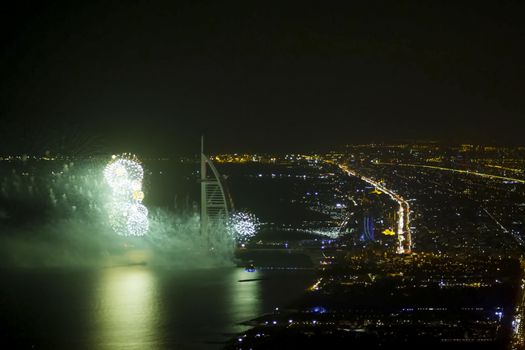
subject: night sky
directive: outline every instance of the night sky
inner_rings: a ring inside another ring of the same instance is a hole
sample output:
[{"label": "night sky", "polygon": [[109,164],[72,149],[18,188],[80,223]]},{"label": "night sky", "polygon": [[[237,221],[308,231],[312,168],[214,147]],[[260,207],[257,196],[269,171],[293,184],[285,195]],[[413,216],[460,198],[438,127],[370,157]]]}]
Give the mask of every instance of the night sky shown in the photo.
[{"label": "night sky", "polygon": [[525,112],[525,1],[464,2],[454,1],[242,1],[91,1],[15,1],[1,4],[0,99],[0,153],[42,152],[83,153],[106,151],[130,151],[146,155],[190,154],[198,152],[200,133],[206,133],[210,151],[304,151],[329,148],[340,144],[431,139],[452,142],[464,142],[524,144]]}]

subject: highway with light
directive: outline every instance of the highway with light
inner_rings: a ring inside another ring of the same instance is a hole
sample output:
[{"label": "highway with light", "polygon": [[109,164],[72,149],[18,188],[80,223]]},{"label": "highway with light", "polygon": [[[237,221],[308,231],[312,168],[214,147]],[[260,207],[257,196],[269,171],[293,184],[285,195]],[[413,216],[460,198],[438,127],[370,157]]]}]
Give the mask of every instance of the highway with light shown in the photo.
[{"label": "highway with light", "polygon": [[410,253],[412,244],[411,239],[411,234],[409,226],[410,222],[410,207],[408,202],[400,196],[377,181],[357,173],[356,171],[343,164],[338,164],[340,169],[350,176],[355,176],[372,185],[380,191],[388,195],[393,200],[397,202],[399,206],[397,213],[397,237],[398,243],[397,252],[401,254],[404,253]]},{"label": "highway with light", "polygon": [[387,165],[409,167],[424,168],[443,171],[465,174],[482,177],[495,180],[501,180],[519,183],[525,184],[525,179],[514,178],[496,175],[466,170],[451,168],[436,166],[425,165],[415,164],[410,164],[402,163],[396,164],[390,163],[378,162],[373,164],[383,165]]}]

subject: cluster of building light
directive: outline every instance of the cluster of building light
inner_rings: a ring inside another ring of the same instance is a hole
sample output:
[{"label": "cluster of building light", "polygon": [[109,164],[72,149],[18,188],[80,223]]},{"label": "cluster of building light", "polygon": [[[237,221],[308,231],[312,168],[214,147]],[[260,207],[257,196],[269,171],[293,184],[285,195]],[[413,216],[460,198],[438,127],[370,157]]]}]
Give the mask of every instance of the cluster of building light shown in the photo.
[{"label": "cluster of building light", "polygon": [[364,176],[358,174],[354,171],[350,169],[345,165],[339,164],[340,169],[349,175],[358,177],[372,185],[378,190],[388,195],[393,200],[397,202],[399,206],[397,213],[398,220],[397,225],[397,238],[398,242],[397,253],[409,253],[411,250],[411,236],[409,226],[409,221],[410,207],[407,201],[406,201],[400,196],[385,187],[379,182]]},{"label": "cluster of building light", "polygon": [[[394,164],[398,166],[417,167],[422,168],[432,169],[436,170],[453,172],[458,173],[472,175],[486,178],[494,180],[501,180],[525,184],[525,180],[517,178],[513,178],[509,177],[490,174],[482,173],[473,171],[458,169],[443,167],[426,165],[416,164]],[[391,165],[393,164],[387,163],[376,163],[383,165]]]},{"label": "cluster of building light", "polygon": [[[523,331],[523,317],[525,313],[525,280],[523,277],[521,281],[520,292],[520,297],[515,308],[514,314],[512,320],[512,336],[510,345],[512,350],[521,349],[523,348],[525,341]],[[522,273],[525,273],[525,261],[521,260]]]}]

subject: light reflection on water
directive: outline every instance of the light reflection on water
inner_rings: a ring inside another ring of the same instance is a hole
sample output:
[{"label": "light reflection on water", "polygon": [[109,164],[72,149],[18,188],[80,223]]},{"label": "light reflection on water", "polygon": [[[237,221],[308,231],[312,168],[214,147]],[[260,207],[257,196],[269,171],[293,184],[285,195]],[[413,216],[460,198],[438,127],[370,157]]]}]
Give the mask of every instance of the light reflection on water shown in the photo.
[{"label": "light reflection on water", "polygon": [[[243,269],[235,269],[231,276],[231,291],[229,294],[229,310],[233,311],[231,325],[237,333],[248,328],[237,324],[241,321],[246,321],[254,318],[254,315],[258,316],[263,313],[263,308],[260,291],[261,281],[256,279],[261,277],[261,272],[247,272]],[[254,279],[251,281],[246,281],[250,279]]]},{"label": "light reflection on water", "polygon": [[220,349],[223,342],[246,327],[238,324],[271,311],[277,306],[285,306],[303,294],[305,288],[312,282],[312,272],[290,271],[260,271],[249,273],[240,268],[231,267],[182,271],[144,266],[129,266],[113,268],[88,270],[28,270],[3,272],[2,277],[5,287],[0,289],[0,348],[4,348],[1,337],[9,337],[9,342],[17,341],[19,348],[54,349],[88,349],[92,350],[123,349]]},{"label": "light reflection on water", "polygon": [[[96,289],[94,314],[95,330],[93,337],[94,346],[100,350],[132,348],[158,350],[177,343],[182,349],[190,346],[196,348],[220,347],[219,342],[226,339],[224,335],[239,332],[248,328],[238,323],[254,318],[263,312],[260,289],[261,285],[260,272],[250,273],[241,268],[176,272],[154,271],[144,266],[105,269],[101,272]],[[165,314],[168,309],[170,314]]]},{"label": "light reflection on water", "polygon": [[162,313],[159,309],[158,286],[152,272],[144,267],[126,267],[122,268],[105,269],[101,273],[96,295],[97,301],[95,310],[95,318],[98,331],[95,336],[95,342],[98,349],[113,349],[128,348],[131,343],[135,348],[145,349],[160,349],[159,342],[162,338],[159,334],[159,326],[162,322]]}]

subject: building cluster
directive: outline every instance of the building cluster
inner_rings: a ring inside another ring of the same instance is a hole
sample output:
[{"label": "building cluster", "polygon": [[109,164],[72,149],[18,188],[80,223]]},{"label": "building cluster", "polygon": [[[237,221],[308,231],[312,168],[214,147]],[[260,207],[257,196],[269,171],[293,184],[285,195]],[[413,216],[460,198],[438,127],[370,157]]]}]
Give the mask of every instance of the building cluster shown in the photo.
[{"label": "building cluster", "polygon": [[[361,174],[382,180],[389,188],[394,189],[410,202],[411,210],[411,227],[414,249],[421,251],[450,252],[477,252],[481,254],[521,255],[525,242],[525,183],[520,182],[519,178],[513,181],[499,175],[480,173],[478,168],[472,167],[467,170],[456,168],[429,167],[422,161],[412,164],[394,164],[383,161],[387,157],[383,152],[392,155],[392,150],[372,149],[368,154],[360,148],[359,161],[349,153],[347,157],[349,165]],[[498,156],[499,153],[484,154],[485,160],[490,156]],[[492,159],[491,163],[496,163],[498,159]],[[383,157],[377,162],[378,157]],[[523,164],[520,169],[525,169]]]},{"label": "building cluster", "polygon": [[252,328],[232,339],[227,348],[238,349],[263,349],[294,344],[323,346],[340,348],[338,344],[345,343],[376,348],[386,346],[398,346],[409,347],[421,344],[440,346],[455,345],[461,348],[476,348],[480,347],[499,348],[510,341],[512,335],[513,309],[513,297],[516,287],[514,283],[521,273],[520,266],[515,260],[495,257],[444,255],[429,253],[414,253],[410,255],[393,254],[379,246],[365,248],[358,253],[335,249],[329,253],[330,265],[323,265],[304,299],[288,309],[275,311],[247,323]]},{"label": "building cluster", "polygon": [[[421,144],[349,146],[339,151],[309,156],[275,157],[274,165],[282,164],[284,171],[258,178],[276,181],[290,177],[295,179],[293,203],[316,213],[321,213],[338,228],[337,238],[326,244],[309,246],[322,252],[317,275],[303,300],[285,310],[279,310],[247,323],[253,328],[240,334],[228,344],[228,348],[239,349],[293,346],[338,348],[339,343],[374,347],[435,345],[462,348],[518,348],[524,344],[525,290],[523,279],[525,268],[520,264],[525,246],[525,148],[486,147],[467,144],[451,147],[428,143]],[[411,254],[396,254],[395,247],[396,226],[399,222],[399,203],[392,199],[392,194],[403,198],[409,204],[408,225],[412,240]],[[352,170],[353,177],[338,169],[336,165],[343,165]],[[306,217],[302,224],[307,226],[310,221]]]}]

